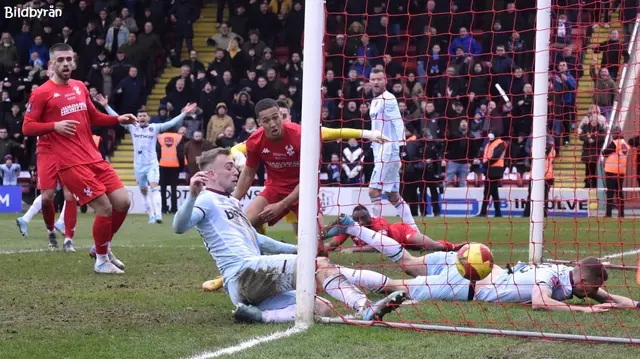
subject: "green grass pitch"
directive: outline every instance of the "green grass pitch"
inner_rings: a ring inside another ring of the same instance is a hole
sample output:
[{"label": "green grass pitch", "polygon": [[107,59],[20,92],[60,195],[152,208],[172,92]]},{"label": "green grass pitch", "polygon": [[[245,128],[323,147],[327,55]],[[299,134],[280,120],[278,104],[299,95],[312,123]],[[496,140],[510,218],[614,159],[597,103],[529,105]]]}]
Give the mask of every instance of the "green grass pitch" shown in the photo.
[{"label": "green grass pitch", "polygon": [[[199,288],[202,282],[218,275],[215,265],[195,230],[181,236],[172,233],[169,216],[162,225],[148,225],[146,216],[134,215],[129,217],[113,243],[114,253],[127,264],[126,274],[121,276],[102,276],[94,274],[88,252],[93,215],[79,215],[75,254],[46,251],[46,235],[40,215],[31,222],[29,239],[19,236],[13,215],[0,215],[0,358],[110,358],[182,358],[235,345],[247,340],[286,329],[291,325],[247,325],[234,323],[231,315],[232,305],[224,292],[206,293]],[[341,325],[316,325],[308,332],[254,347],[231,356],[235,358],[424,358],[506,359],[545,358],[638,358],[638,346],[573,343],[476,335],[464,335]],[[640,338],[640,311],[619,310],[601,314],[535,312],[524,306],[429,302],[402,308],[387,317],[389,321],[572,333]],[[589,255],[603,256],[638,249],[634,220],[550,219],[545,228],[545,257],[571,260]],[[426,233],[435,238],[456,242],[469,240],[488,243],[500,265],[528,259],[528,221],[521,219],[438,219],[425,220]],[[363,265],[396,278],[404,277],[400,271],[376,252],[363,255],[332,253],[331,260],[346,265]],[[634,271],[611,271],[607,289],[614,293],[640,299]],[[268,233],[276,239],[294,241],[290,227],[282,222]],[[611,263],[635,265],[636,254],[611,258]],[[344,307],[338,307],[341,312],[349,313]]]}]

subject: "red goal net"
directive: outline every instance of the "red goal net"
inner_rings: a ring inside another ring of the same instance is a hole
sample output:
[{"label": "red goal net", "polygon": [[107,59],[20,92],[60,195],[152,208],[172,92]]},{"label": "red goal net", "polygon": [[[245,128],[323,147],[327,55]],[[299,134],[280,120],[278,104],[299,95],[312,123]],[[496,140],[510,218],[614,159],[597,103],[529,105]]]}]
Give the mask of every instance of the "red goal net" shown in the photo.
[{"label": "red goal net", "polygon": [[[407,141],[382,146],[357,138],[323,142],[321,199],[325,215],[346,214],[361,224],[325,241],[332,261],[345,267],[345,277],[369,291],[371,298],[381,298],[381,291],[405,290],[410,300],[384,319],[384,325],[404,328],[519,335],[549,338],[633,343],[640,336],[640,323],[634,299],[640,299],[636,277],[638,244],[635,219],[640,196],[637,75],[637,10],[630,1],[612,2],[553,0],[548,50],[536,50],[536,38],[544,29],[536,28],[536,1],[438,1],[428,0],[382,1],[326,1],[322,127],[341,129],[379,130],[393,140],[398,123],[402,123]],[[447,255],[457,243],[478,242],[490,248],[496,266],[489,279],[470,286],[456,270],[456,255]],[[533,125],[537,120],[545,126],[544,174],[532,176]],[[532,245],[529,231],[536,226],[544,226],[541,236],[543,264],[529,265]],[[536,83],[536,61],[548,62],[548,83]],[[531,200],[544,203],[544,219],[537,222],[531,220]],[[544,198],[530,197],[533,177],[544,182]],[[534,108],[535,94],[546,94],[546,113]],[[381,71],[386,82],[381,89],[374,78]],[[598,301],[616,303],[615,309],[598,306]],[[399,167],[399,184],[392,183]],[[401,118],[392,118],[395,105]],[[411,226],[409,217],[414,217],[417,229]]]}]

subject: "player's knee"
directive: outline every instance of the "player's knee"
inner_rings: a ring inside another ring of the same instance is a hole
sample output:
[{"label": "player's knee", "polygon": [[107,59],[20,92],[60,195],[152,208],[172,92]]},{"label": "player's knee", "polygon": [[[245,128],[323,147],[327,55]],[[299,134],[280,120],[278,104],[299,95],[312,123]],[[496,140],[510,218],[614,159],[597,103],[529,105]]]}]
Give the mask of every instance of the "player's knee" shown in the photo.
[{"label": "player's knee", "polygon": [[42,192],[41,196],[43,205],[49,205],[53,203],[55,194],[54,192],[49,190],[46,190]]},{"label": "player's knee", "polygon": [[97,216],[107,217],[111,217],[113,208],[109,200],[106,195],[102,195],[89,203],[89,204],[94,210]]},{"label": "player's knee", "polygon": [[325,299],[320,297],[316,297],[315,302],[315,314],[316,316],[325,317],[330,317],[334,315],[335,311],[331,303]]},{"label": "player's knee", "polygon": [[386,193],[387,197],[388,200],[393,204],[397,203],[401,198],[401,197],[398,192],[388,192],[390,193]]},{"label": "player's knee", "polygon": [[377,189],[373,188],[369,188],[368,193],[370,198],[380,197],[381,195],[381,191]]}]

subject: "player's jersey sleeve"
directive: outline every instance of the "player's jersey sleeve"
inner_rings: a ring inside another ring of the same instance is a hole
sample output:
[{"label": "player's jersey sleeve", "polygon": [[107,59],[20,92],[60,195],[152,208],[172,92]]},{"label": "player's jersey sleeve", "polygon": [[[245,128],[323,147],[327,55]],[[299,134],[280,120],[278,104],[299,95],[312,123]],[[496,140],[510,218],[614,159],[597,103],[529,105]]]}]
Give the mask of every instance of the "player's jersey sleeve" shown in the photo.
[{"label": "player's jersey sleeve", "polygon": [[252,135],[246,142],[246,166],[253,168],[257,168],[260,164],[262,160],[260,154],[260,150],[258,146],[260,137]]},{"label": "player's jersey sleeve", "polygon": [[207,217],[207,215],[211,213],[211,201],[206,201],[205,199],[206,195],[201,194],[197,197],[190,196],[189,194],[178,210],[175,216],[174,215],[173,226],[174,232],[180,234],[184,233],[195,226]]},{"label": "player's jersey sleeve", "polygon": [[26,136],[39,136],[53,131],[54,126],[54,122],[44,123],[44,115],[47,102],[49,98],[49,91],[43,88],[44,85],[34,91],[33,91],[26,106],[26,110],[23,125],[23,134]]},{"label": "player's jersey sleeve", "polygon": [[[119,114],[115,111],[108,105],[105,108],[105,109],[109,115],[114,116],[119,116]],[[134,125],[129,124],[125,125],[121,124],[121,126],[131,133],[134,127]]]},{"label": "player's jersey sleeve", "polygon": [[108,127],[118,125],[119,123],[118,116],[105,114],[99,111],[98,110],[93,103],[88,90],[83,82],[78,81],[73,82],[80,88],[81,88],[83,93],[84,93],[87,109],[91,123],[100,126]]},{"label": "player's jersey sleeve", "polygon": [[172,128],[182,124],[185,118],[185,114],[181,112],[181,114],[175,117],[169,121],[161,124],[156,124],[156,127],[160,133],[164,132]]}]

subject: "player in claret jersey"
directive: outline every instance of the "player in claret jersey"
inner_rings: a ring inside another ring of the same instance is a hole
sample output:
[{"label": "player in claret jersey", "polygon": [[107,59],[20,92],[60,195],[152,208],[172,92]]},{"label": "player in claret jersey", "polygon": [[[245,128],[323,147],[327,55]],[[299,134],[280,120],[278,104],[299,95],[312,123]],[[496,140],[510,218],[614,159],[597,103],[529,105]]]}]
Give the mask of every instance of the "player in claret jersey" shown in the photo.
[{"label": "player in claret jersey", "polygon": [[82,82],[70,79],[71,71],[75,67],[73,49],[67,44],[56,44],[49,49],[50,64],[53,74],[49,81],[34,90],[30,97],[23,125],[24,136],[38,136],[47,135],[60,180],[79,201],[81,205],[87,204],[94,209],[96,216],[93,227],[93,234],[97,255],[94,271],[98,273],[124,273],[122,269],[124,265],[113,254],[110,249],[110,242],[125,220],[130,204],[129,196],[112,167],[103,159],[92,137],[91,125],[106,126],[135,123],[136,119],[134,115],[111,116],[99,112],[92,103],[88,90]]},{"label": "player in claret jersey", "polygon": [[[413,249],[433,251],[456,251],[462,247],[465,243],[451,243],[444,240],[435,241],[428,236],[420,232],[411,225],[401,222],[389,224],[384,217],[372,217],[365,206],[356,206],[353,211],[352,216],[353,220],[362,226],[389,237],[408,249]],[[339,248],[345,241],[351,237],[355,245],[354,247],[342,249],[342,252],[373,252],[378,251],[373,247],[368,245],[360,239],[346,234],[342,234],[332,238],[325,246],[330,251]]]}]

